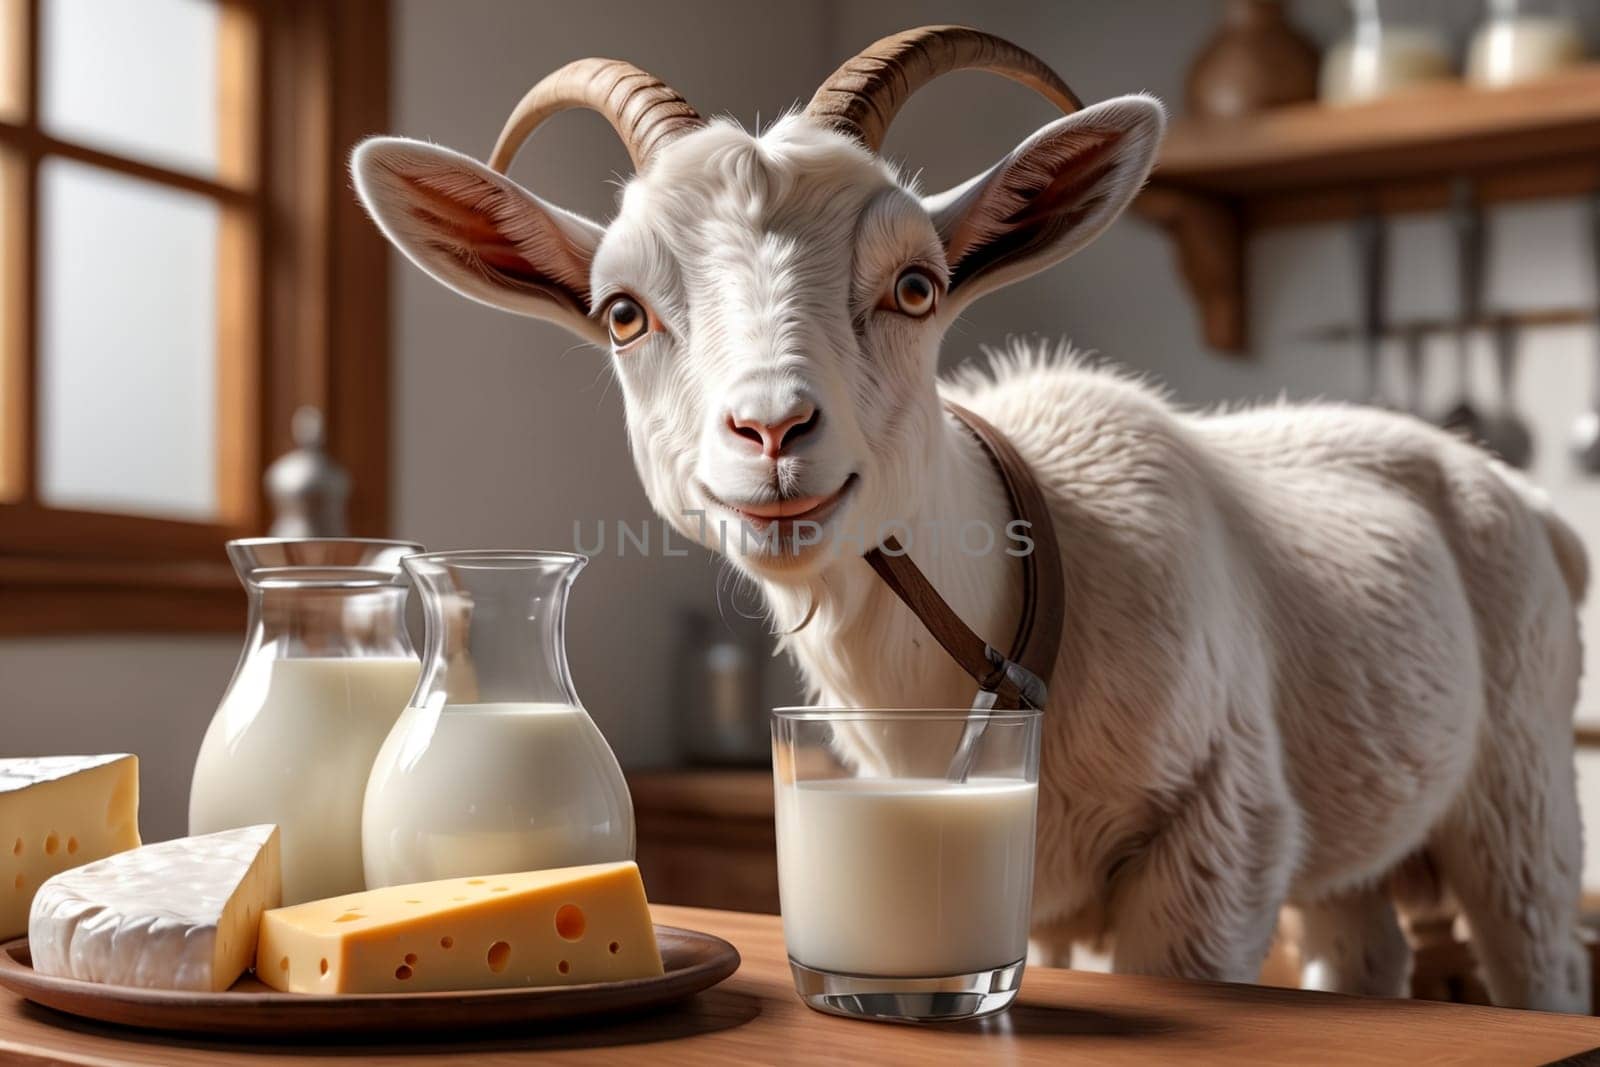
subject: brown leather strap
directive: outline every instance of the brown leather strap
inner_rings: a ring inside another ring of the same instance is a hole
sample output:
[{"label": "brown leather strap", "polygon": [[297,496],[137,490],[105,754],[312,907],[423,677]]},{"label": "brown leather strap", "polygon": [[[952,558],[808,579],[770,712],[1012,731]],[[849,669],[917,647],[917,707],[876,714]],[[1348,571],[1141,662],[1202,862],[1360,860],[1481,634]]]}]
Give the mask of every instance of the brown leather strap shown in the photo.
[{"label": "brown leather strap", "polygon": [[892,536],[865,555],[865,559],[953,659],[974,678],[980,689],[996,694],[995,707],[1042,707],[1060,643],[1065,611],[1064,575],[1054,525],[1045,500],[1030,468],[1005,436],[989,422],[968,409],[947,400],[945,407],[973,433],[984,447],[1001,478],[1013,516],[1028,524],[1027,535],[1033,542],[1032,551],[1019,557],[1023,573],[1022,608],[1010,648],[1003,657],[961,620]]}]

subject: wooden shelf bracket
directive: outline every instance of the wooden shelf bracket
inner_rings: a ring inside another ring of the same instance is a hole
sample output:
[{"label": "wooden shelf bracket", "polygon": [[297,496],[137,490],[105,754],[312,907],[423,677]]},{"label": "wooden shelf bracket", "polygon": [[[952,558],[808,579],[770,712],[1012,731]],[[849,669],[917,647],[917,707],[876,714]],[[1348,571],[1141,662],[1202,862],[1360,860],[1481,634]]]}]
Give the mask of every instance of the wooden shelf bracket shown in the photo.
[{"label": "wooden shelf bracket", "polygon": [[1229,353],[1244,353],[1248,346],[1243,226],[1238,208],[1228,199],[1164,186],[1152,186],[1144,191],[1134,205],[1139,215],[1166,230],[1174,243],[1178,268],[1196,303],[1204,338],[1209,347]]}]

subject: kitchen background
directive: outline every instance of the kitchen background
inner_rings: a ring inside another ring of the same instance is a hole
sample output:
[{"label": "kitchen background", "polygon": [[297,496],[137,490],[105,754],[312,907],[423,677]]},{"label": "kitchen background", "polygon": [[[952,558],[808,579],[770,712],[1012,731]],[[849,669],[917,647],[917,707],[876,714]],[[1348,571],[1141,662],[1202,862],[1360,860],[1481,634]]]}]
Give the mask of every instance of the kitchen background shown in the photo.
[{"label": "kitchen background", "polygon": [[[733,0],[586,3],[396,0],[391,15],[389,130],[484,155],[512,103],[541,75],[576,56],[621,55],[656,73],[705,111],[730,114],[749,127],[801,101],[840,60],[882,34],[927,22],[969,22],[1035,50],[1090,101],[1143,89],[1181,110],[1186,70],[1216,26],[1220,4],[1134,0],[1037,3],[915,0],[754,4]],[[457,297],[391,256],[390,532],[434,547],[572,547],[576,518],[592,538],[596,522],[640,524],[652,518],[627,452],[619,397],[601,353],[577,347],[555,327],[498,313]],[[1317,339],[1319,328],[1355,323],[1360,300],[1347,222],[1272,229],[1253,238],[1247,251],[1249,358],[1209,351],[1167,235],[1132,216],[1066,264],[981,301],[947,339],[951,365],[1015,334],[1061,337],[1162,382],[1184,403],[1201,407],[1264,398],[1357,398],[1365,390],[1358,342]],[[239,634],[31,636],[14,624],[0,646],[0,753],[136,750],[144,760],[144,828],[148,840],[182,833],[189,775],[201,735],[234,664]],[[677,765],[686,751],[681,718],[694,617],[748,649],[762,644],[755,600],[718,562],[697,550],[682,558],[617,554],[614,539],[577,584],[567,641],[577,688],[626,768]],[[887,144],[933,190],[979,172],[1052,115],[1045,103],[992,76],[965,73],[940,80],[910,102]],[[1600,552],[1600,477],[1580,473],[1566,454],[1569,429],[1590,398],[1596,335],[1590,324],[1526,330],[1515,394],[1538,444],[1531,473]],[[1596,290],[1587,208],[1575,200],[1529,200],[1489,210],[1488,308],[1512,310],[1593,304]],[[546,198],[598,218],[607,215],[627,159],[611,132],[593,115],[557,119],[523,153],[512,174]],[[1390,312],[1397,318],[1454,314],[1454,248],[1447,218],[1431,213],[1396,218],[1391,232]],[[1324,45],[1347,25],[1343,5],[1323,0],[1287,4],[1295,24]],[[1426,410],[1442,410],[1455,399],[1448,337],[1429,345]],[[762,679],[756,710],[797,696],[787,664],[756,656]],[[1421,5],[1459,44],[1481,16],[1477,3]],[[120,298],[130,306],[165,307],[164,274],[132,275]],[[1600,640],[1592,639],[1580,718],[1600,726]],[[1600,756],[1582,758],[1588,823],[1600,826]],[[1498,402],[1486,338],[1477,339],[1477,398],[1488,408]],[[1596,4],[1578,5],[1593,52],[1600,51]],[[81,91],[114,97],[115,63]],[[1600,890],[1600,849],[1590,849],[1587,884]],[[1587,632],[1600,634],[1600,596],[1587,607]],[[1398,357],[1389,350],[1390,395],[1400,396]],[[159,436],[172,428],[131,422],[127,433]],[[60,257],[71,309],[73,258]]]}]

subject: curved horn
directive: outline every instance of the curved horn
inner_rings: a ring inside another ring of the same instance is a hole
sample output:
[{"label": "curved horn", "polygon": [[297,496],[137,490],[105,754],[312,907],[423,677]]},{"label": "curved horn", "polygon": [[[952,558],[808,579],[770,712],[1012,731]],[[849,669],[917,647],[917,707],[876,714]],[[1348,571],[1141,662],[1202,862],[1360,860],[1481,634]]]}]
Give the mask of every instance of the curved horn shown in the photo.
[{"label": "curved horn", "polygon": [[878,151],[896,114],[913,93],[938,76],[962,69],[990,70],[1032,88],[1069,114],[1083,106],[1069,86],[1036,56],[1000,38],[965,26],[927,26],[882,38],[843,64],[817,90],[807,108],[808,116],[860,141],[873,152]]},{"label": "curved horn", "polygon": [[704,124],[704,120],[681,96],[658,79],[626,61],[598,58],[573,61],[543,78],[517,104],[501,132],[488,162],[491,169],[504,174],[524,141],[540,123],[558,112],[573,108],[590,108],[605,117],[625,144],[636,171],[642,171],[655,151],[666,142]]}]

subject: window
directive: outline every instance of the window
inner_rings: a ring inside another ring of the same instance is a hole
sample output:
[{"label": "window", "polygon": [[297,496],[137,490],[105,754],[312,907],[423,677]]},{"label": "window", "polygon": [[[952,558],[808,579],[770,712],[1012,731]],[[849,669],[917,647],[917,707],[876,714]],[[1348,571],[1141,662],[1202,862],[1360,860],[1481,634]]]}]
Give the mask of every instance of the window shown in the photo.
[{"label": "window", "polygon": [[371,536],[386,532],[388,415],[385,253],[348,191],[344,165],[353,142],[385,127],[388,35],[385,0],[0,0],[0,634],[232,627],[240,622],[243,600],[221,550],[228,538],[261,533],[269,520],[260,488],[264,465],[289,448],[290,414],[308,402],[326,412],[332,453],[352,471],[351,530]]}]

